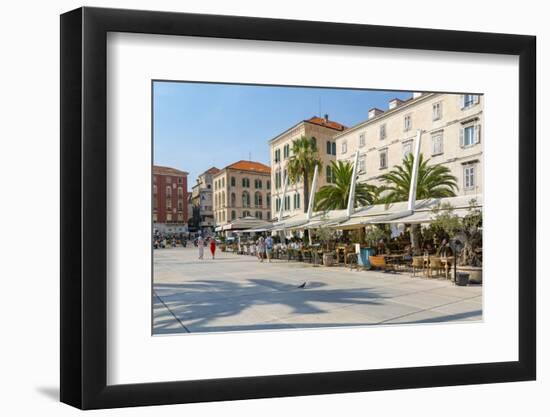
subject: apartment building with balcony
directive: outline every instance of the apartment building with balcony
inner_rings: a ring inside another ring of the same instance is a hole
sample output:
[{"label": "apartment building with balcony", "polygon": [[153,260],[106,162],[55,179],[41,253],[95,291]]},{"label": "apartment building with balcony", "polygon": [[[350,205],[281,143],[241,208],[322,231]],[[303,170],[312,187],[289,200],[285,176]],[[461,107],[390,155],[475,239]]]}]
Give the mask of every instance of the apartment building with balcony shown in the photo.
[{"label": "apartment building with balcony", "polygon": [[221,226],[239,218],[250,217],[265,220],[271,220],[271,171],[270,167],[259,162],[241,160],[225,167],[213,176],[213,205],[215,226]]},{"label": "apartment building with balcony", "polygon": [[447,166],[456,178],[459,189],[457,195],[479,194],[483,192],[483,109],[484,99],[482,95],[466,94],[416,93],[408,100],[392,99],[386,110],[374,108],[369,110],[368,119],[333,137],[336,144],[336,159],[353,162],[357,151],[359,151],[358,180],[377,185],[381,184],[379,177],[401,163],[406,154],[413,153],[418,129],[422,130],[421,152],[430,164],[441,164]]},{"label": "apartment building with balcony", "polygon": [[307,207],[304,207],[304,187],[303,180],[296,183],[289,182],[286,193],[283,199],[285,179],[288,171],[288,162],[292,155],[292,142],[303,136],[310,138],[316,142],[319,158],[322,163],[322,169],[318,176],[318,188],[331,181],[330,162],[336,159],[337,147],[334,137],[344,131],[347,127],[337,122],[329,120],[329,115],[322,117],[314,117],[300,122],[286,130],[269,141],[271,165],[271,181],[273,185],[271,204],[272,217],[278,217],[281,206],[283,210],[283,217],[290,216],[307,211]]},{"label": "apartment building with balcony", "polygon": [[152,218],[153,222],[153,228],[162,233],[182,233],[187,232],[187,220],[188,216],[187,195],[187,177],[188,173],[174,168],[154,165],[153,168],[153,188],[152,192],[153,208]]}]

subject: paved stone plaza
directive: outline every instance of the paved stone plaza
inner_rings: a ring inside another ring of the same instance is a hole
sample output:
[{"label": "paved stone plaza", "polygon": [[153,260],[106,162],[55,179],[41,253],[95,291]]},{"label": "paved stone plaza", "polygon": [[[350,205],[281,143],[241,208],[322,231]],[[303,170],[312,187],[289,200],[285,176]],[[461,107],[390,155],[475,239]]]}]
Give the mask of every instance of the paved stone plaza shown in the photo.
[{"label": "paved stone plaza", "polygon": [[[351,271],[347,268],[314,266],[297,262],[278,261],[259,263],[255,257],[218,252],[216,260],[210,259],[210,252],[205,249],[205,259],[200,261],[196,247],[154,250],[154,284],[153,288],[154,334],[234,331],[376,325],[376,324],[453,322],[482,320],[482,286],[458,287],[443,279],[413,278],[407,273],[387,273],[376,271]],[[306,281],[306,288],[298,287]]]}]

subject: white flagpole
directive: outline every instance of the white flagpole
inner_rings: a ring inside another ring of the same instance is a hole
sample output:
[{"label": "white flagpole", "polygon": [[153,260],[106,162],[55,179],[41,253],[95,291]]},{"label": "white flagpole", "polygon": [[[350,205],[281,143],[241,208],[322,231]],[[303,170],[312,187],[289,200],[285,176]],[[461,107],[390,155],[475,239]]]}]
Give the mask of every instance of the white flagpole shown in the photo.
[{"label": "white flagpole", "polygon": [[408,208],[409,211],[413,211],[415,207],[416,197],[417,184],[418,180],[419,158],[420,157],[421,141],[422,131],[419,129],[417,132],[414,157],[413,168],[411,180],[409,193]]},{"label": "white flagpole", "polygon": [[354,210],[355,192],[357,176],[357,172],[359,155],[359,151],[357,151],[355,155],[355,159],[354,161],[352,177],[351,181],[349,194],[348,199],[347,212],[347,216],[350,217],[353,213]]},{"label": "white flagpole", "polygon": [[311,219],[313,211],[315,193],[316,191],[318,179],[318,165],[315,165],[314,173],[310,193],[308,208],[307,214],[307,218],[308,222]]}]

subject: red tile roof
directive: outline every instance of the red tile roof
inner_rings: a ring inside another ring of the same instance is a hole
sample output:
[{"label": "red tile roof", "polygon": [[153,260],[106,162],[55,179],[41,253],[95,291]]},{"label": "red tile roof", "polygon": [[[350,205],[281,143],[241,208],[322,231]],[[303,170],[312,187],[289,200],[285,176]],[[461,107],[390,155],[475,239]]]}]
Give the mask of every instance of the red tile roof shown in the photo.
[{"label": "red tile roof", "polygon": [[227,166],[226,169],[232,169],[246,171],[250,171],[260,173],[270,174],[272,169],[268,166],[261,163],[252,161],[241,160]]},{"label": "red tile roof", "polygon": [[213,167],[209,168],[206,172],[205,170],[205,174],[212,174],[214,175],[218,173],[219,171],[220,173],[220,169],[219,169],[216,167]]},{"label": "red tile roof", "polygon": [[153,168],[153,174],[160,175],[185,176],[187,176],[189,172],[182,171],[174,168],[154,165]]},{"label": "red tile roof", "polygon": [[321,117],[314,116],[309,119],[303,121],[329,128],[336,130],[342,131],[346,129],[346,126],[343,125],[337,122],[329,120],[326,119]]}]

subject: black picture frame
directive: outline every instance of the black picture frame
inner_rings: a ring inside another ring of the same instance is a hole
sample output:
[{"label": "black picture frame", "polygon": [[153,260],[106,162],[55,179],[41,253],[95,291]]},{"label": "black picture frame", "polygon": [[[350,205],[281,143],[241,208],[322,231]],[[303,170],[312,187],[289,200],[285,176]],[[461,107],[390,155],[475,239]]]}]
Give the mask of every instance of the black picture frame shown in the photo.
[{"label": "black picture frame", "polygon": [[[536,94],[536,38],[532,36],[273,19],[83,7],[61,15],[61,312],[61,401],[82,409],[89,409],[291,396],[533,380],[536,376]],[[107,177],[106,42],[108,32],[120,32],[328,44],[514,55],[519,57],[519,254],[520,263],[519,278],[519,361],[489,363],[281,375],[107,386],[107,251]]]}]

